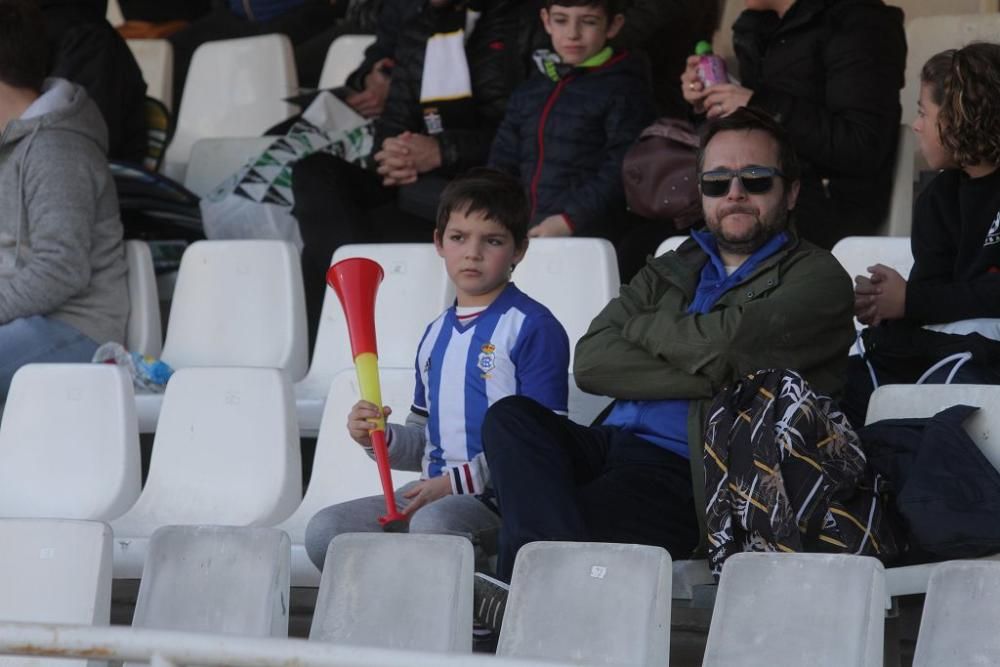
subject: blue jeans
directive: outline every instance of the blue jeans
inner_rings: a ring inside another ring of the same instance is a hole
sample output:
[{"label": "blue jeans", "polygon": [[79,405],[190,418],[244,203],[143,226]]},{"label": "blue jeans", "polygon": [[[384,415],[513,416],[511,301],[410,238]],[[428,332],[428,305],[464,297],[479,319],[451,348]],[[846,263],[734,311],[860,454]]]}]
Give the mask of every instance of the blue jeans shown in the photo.
[{"label": "blue jeans", "polygon": [[23,365],[40,362],[58,363],[89,362],[97,348],[98,344],[71,326],[60,321],[42,316],[33,316],[14,320],[0,326],[0,403],[5,402],[13,375]]}]

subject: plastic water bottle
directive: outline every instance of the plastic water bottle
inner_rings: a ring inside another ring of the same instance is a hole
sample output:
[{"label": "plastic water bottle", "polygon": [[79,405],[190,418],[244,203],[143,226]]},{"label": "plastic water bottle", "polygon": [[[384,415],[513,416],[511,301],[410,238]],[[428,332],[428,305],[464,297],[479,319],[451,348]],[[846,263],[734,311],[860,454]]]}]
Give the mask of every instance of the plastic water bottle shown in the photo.
[{"label": "plastic water bottle", "polygon": [[722,83],[728,83],[729,79],[725,62],[721,57],[713,54],[711,44],[706,41],[699,41],[696,45],[695,50],[695,54],[699,56],[699,62],[697,66],[697,73],[705,88]]}]

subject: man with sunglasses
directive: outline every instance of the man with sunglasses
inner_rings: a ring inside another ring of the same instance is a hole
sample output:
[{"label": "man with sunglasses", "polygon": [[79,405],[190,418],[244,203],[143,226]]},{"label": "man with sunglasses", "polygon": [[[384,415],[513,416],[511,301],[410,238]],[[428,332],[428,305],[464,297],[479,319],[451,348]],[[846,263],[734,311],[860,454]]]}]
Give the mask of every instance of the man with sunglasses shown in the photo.
[{"label": "man with sunglasses", "polygon": [[503,519],[497,575],[509,578],[517,549],[533,540],[582,540],[650,544],[666,547],[674,559],[690,558],[704,534],[704,475],[701,450],[707,409],[715,393],[740,377],[764,367],[797,370],[819,392],[836,395],[842,389],[848,348],[854,338],[852,280],[829,253],[799,239],[790,218],[799,190],[799,168],[794,151],[780,127],[764,114],[742,109],[708,124],[699,153],[700,182],[707,230],[697,231],[676,251],[653,259],[597,317],[576,347],[575,378],[582,390],[618,399],[599,427],[579,426],[524,397],[505,398],[489,409],[483,427],[483,441]]}]

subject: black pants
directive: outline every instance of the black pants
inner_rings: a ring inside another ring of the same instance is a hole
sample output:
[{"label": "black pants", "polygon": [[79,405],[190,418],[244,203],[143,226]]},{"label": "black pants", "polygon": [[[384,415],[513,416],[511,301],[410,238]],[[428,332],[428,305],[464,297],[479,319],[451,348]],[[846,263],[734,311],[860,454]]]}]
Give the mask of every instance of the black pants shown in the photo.
[{"label": "black pants", "polygon": [[333,252],[342,245],[355,243],[430,242],[433,237],[434,222],[402,211],[396,205],[397,189],[382,186],[380,176],[329,154],[322,153],[309,156],[296,163],[292,170],[292,186],[295,204],[292,212],[298,221],[304,244],[302,264],[307,313],[310,349],[314,343],[325,292],[325,277]]},{"label": "black pants", "polygon": [[531,399],[513,395],[492,405],[485,418],[482,435],[492,483],[497,494],[502,517],[497,574],[509,582],[517,550],[526,543],[542,540],[590,541],[645,544],[665,547],[675,559],[688,558],[700,541],[688,460],[615,427],[584,427],[554,413]]}]

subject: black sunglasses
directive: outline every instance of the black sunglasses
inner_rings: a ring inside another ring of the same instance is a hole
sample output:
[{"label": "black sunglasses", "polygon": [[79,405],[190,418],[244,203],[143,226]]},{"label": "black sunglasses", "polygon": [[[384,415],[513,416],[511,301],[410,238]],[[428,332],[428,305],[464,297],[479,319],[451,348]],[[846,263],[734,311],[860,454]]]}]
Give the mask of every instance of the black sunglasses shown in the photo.
[{"label": "black sunglasses", "polygon": [[773,188],[775,177],[785,177],[780,170],[771,167],[749,166],[738,170],[718,169],[702,173],[700,177],[701,192],[704,196],[715,198],[724,196],[729,192],[733,178],[738,177],[742,187],[749,194],[763,194],[768,192]]}]

